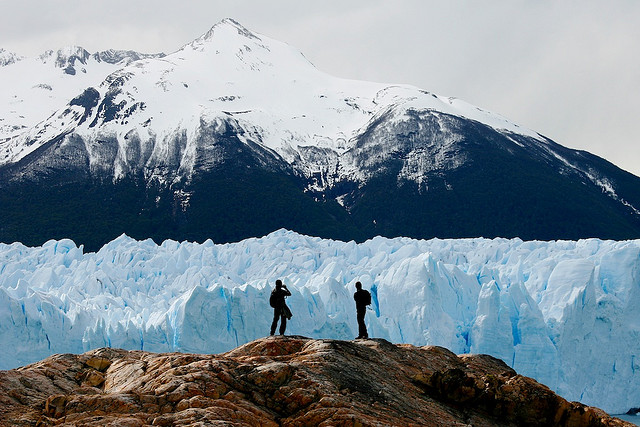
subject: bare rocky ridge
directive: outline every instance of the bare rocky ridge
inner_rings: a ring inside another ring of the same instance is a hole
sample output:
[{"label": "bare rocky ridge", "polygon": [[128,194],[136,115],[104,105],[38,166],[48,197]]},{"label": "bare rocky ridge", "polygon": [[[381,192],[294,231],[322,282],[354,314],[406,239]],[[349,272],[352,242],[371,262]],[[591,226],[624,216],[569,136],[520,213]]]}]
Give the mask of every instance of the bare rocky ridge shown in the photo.
[{"label": "bare rocky ridge", "polygon": [[80,355],[55,355],[35,364],[9,371],[0,371],[0,426],[21,426],[79,425],[84,426],[279,426],[321,425],[380,426],[624,426],[631,424],[609,416],[601,410],[565,400],[532,379],[518,374],[501,361],[486,355],[456,355],[441,347],[428,346],[394,345],[384,340],[361,340],[355,341],[317,340],[300,337],[270,337],[257,340],[220,355],[163,354],[102,348]]}]

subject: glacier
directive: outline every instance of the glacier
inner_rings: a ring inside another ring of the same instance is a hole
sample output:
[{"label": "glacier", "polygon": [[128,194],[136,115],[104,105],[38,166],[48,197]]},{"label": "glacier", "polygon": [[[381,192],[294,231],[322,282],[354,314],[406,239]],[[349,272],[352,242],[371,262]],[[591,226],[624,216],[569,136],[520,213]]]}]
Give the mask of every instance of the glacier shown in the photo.
[{"label": "glacier", "polygon": [[161,352],[219,353],[268,334],[272,315],[267,299],[276,279],[281,278],[293,293],[287,302],[294,314],[286,333],[317,338],[352,339],[358,334],[353,296],[356,280],[372,292],[373,302],[366,319],[370,336],[400,343],[443,346],[457,353],[488,353],[503,360],[521,374],[531,376],[565,397],[618,414],[640,405],[640,240],[626,241],[581,240],[577,241],[523,241],[518,238],[429,240],[377,237],[361,243],[333,241],[280,230],[263,237],[225,244],[166,241],[159,245],[151,240],[138,241],[123,235],[93,253],[86,253],[70,239],[52,240],[39,247],[0,243],[0,369],[9,369],[31,363],[55,353],[78,353],[105,346]]}]

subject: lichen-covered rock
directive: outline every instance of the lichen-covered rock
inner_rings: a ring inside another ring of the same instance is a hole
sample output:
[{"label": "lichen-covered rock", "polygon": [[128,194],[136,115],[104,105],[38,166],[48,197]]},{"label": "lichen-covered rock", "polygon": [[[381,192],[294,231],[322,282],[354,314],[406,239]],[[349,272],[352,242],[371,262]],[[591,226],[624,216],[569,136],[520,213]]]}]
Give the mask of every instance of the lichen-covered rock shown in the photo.
[{"label": "lichen-covered rock", "polygon": [[28,425],[47,426],[81,425],[86,426],[315,426],[319,425],[378,426],[616,426],[630,425],[597,409],[562,399],[546,387],[529,378],[521,376],[499,360],[485,355],[456,355],[444,348],[395,345],[383,340],[360,340],[356,341],[316,340],[300,337],[269,337],[252,342],[221,355],[160,354],[112,349],[99,349],[80,355],[58,355],[20,369],[0,372],[0,426]]}]

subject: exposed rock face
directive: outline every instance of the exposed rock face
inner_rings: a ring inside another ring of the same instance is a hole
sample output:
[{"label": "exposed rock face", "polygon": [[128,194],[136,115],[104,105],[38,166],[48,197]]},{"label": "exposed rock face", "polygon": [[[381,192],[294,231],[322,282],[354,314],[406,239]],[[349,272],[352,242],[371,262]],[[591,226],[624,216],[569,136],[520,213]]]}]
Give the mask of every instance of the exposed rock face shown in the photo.
[{"label": "exposed rock face", "polygon": [[456,355],[443,348],[391,344],[383,340],[362,340],[358,341],[316,340],[300,337],[269,337],[252,342],[222,355],[161,354],[103,348],[80,355],[56,355],[38,363],[14,370],[0,372],[0,426],[38,425],[127,426],[231,426],[301,426],[333,425],[366,426],[622,426],[631,424],[609,416],[599,409],[566,401],[532,379],[519,375],[500,360],[484,355]]}]

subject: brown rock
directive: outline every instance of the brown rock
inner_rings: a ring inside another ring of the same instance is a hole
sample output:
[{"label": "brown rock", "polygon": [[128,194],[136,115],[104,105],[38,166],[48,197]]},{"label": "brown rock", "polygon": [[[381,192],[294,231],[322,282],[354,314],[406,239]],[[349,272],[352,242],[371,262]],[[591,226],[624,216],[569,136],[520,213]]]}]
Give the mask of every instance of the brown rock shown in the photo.
[{"label": "brown rock", "polygon": [[87,365],[97,370],[102,372],[106,370],[111,364],[111,360],[108,359],[104,357],[91,357],[84,363]]},{"label": "brown rock", "polygon": [[105,375],[101,372],[97,371],[93,369],[89,369],[81,373],[77,378],[81,382],[86,385],[90,387],[100,387],[105,381]]},{"label": "brown rock", "polygon": [[55,395],[48,398],[45,403],[44,413],[49,416],[55,418],[60,418],[65,412],[65,408],[67,401],[67,396],[63,395]]},{"label": "brown rock", "polygon": [[222,355],[160,354],[112,349],[99,349],[80,355],[58,355],[20,369],[0,372],[0,426],[30,425],[135,426],[318,426],[356,426],[632,426],[595,408],[564,400],[536,381],[519,375],[500,360],[484,355],[456,355],[446,349],[431,346],[418,348],[410,345],[394,345],[383,340],[360,340],[356,341],[314,340],[301,337],[270,337],[251,342]]}]

